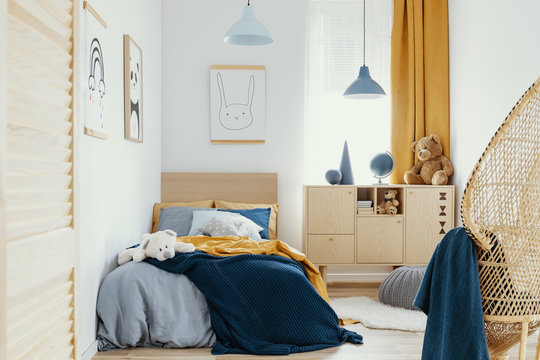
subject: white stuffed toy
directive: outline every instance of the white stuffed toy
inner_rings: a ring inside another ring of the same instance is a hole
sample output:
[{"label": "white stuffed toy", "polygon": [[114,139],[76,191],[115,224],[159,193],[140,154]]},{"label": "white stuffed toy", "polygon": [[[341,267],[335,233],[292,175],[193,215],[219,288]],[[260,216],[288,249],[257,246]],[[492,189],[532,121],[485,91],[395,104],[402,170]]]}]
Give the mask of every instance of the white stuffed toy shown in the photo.
[{"label": "white stuffed toy", "polygon": [[155,258],[160,261],[163,261],[174,257],[176,252],[186,253],[195,251],[194,245],[176,241],[177,234],[171,230],[165,230],[150,234],[147,233],[143,235],[143,240],[138,247],[127,249],[120,253],[118,257],[118,264],[122,265],[132,260],[139,263],[148,257]]}]

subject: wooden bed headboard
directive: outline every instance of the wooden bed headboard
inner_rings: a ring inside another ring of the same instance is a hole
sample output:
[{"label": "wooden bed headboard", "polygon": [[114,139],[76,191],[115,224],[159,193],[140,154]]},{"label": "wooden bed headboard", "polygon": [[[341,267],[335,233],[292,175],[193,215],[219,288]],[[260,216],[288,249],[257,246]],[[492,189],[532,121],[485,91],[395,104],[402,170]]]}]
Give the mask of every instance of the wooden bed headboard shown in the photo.
[{"label": "wooden bed headboard", "polygon": [[194,201],[211,199],[235,202],[252,203],[261,203],[272,204],[278,202],[277,181],[277,173],[211,173],[167,172],[162,174],[161,183],[161,202]]}]

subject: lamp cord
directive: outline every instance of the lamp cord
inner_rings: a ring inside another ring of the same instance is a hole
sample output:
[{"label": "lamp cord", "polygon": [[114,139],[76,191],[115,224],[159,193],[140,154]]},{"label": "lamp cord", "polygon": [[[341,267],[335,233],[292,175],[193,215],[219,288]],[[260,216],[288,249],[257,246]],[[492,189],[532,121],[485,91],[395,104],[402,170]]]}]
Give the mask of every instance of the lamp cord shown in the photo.
[{"label": "lamp cord", "polygon": [[248,6],[250,6],[250,0],[248,0]]},{"label": "lamp cord", "polygon": [[[366,45],[365,34],[365,0],[363,2],[363,66],[365,66],[365,49]],[[249,0],[248,1],[249,3]]]}]

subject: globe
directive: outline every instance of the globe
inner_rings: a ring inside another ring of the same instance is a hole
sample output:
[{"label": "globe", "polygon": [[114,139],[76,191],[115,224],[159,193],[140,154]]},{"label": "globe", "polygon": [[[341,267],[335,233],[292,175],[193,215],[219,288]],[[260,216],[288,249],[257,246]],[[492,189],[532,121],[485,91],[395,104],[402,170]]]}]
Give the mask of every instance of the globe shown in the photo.
[{"label": "globe", "polygon": [[373,173],[375,178],[379,179],[379,184],[383,184],[382,183],[381,179],[385,178],[391,174],[394,168],[394,158],[390,152],[385,152],[387,153],[382,153],[378,154],[371,160],[370,164],[370,168]]}]

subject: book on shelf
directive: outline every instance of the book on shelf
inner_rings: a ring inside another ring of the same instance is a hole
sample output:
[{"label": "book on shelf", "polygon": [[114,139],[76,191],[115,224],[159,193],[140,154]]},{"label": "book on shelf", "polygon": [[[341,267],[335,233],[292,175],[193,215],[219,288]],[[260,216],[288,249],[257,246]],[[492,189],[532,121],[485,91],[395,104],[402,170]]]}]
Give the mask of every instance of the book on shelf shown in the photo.
[{"label": "book on shelf", "polygon": [[370,208],[357,208],[357,214],[360,215],[369,215],[374,214],[374,210],[373,207],[368,207]]},{"label": "book on shelf", "polygon": [[372,208],[372,201],[366,201],[360,200],[358,201],[357,202],[357,207],[360,208]]}]

